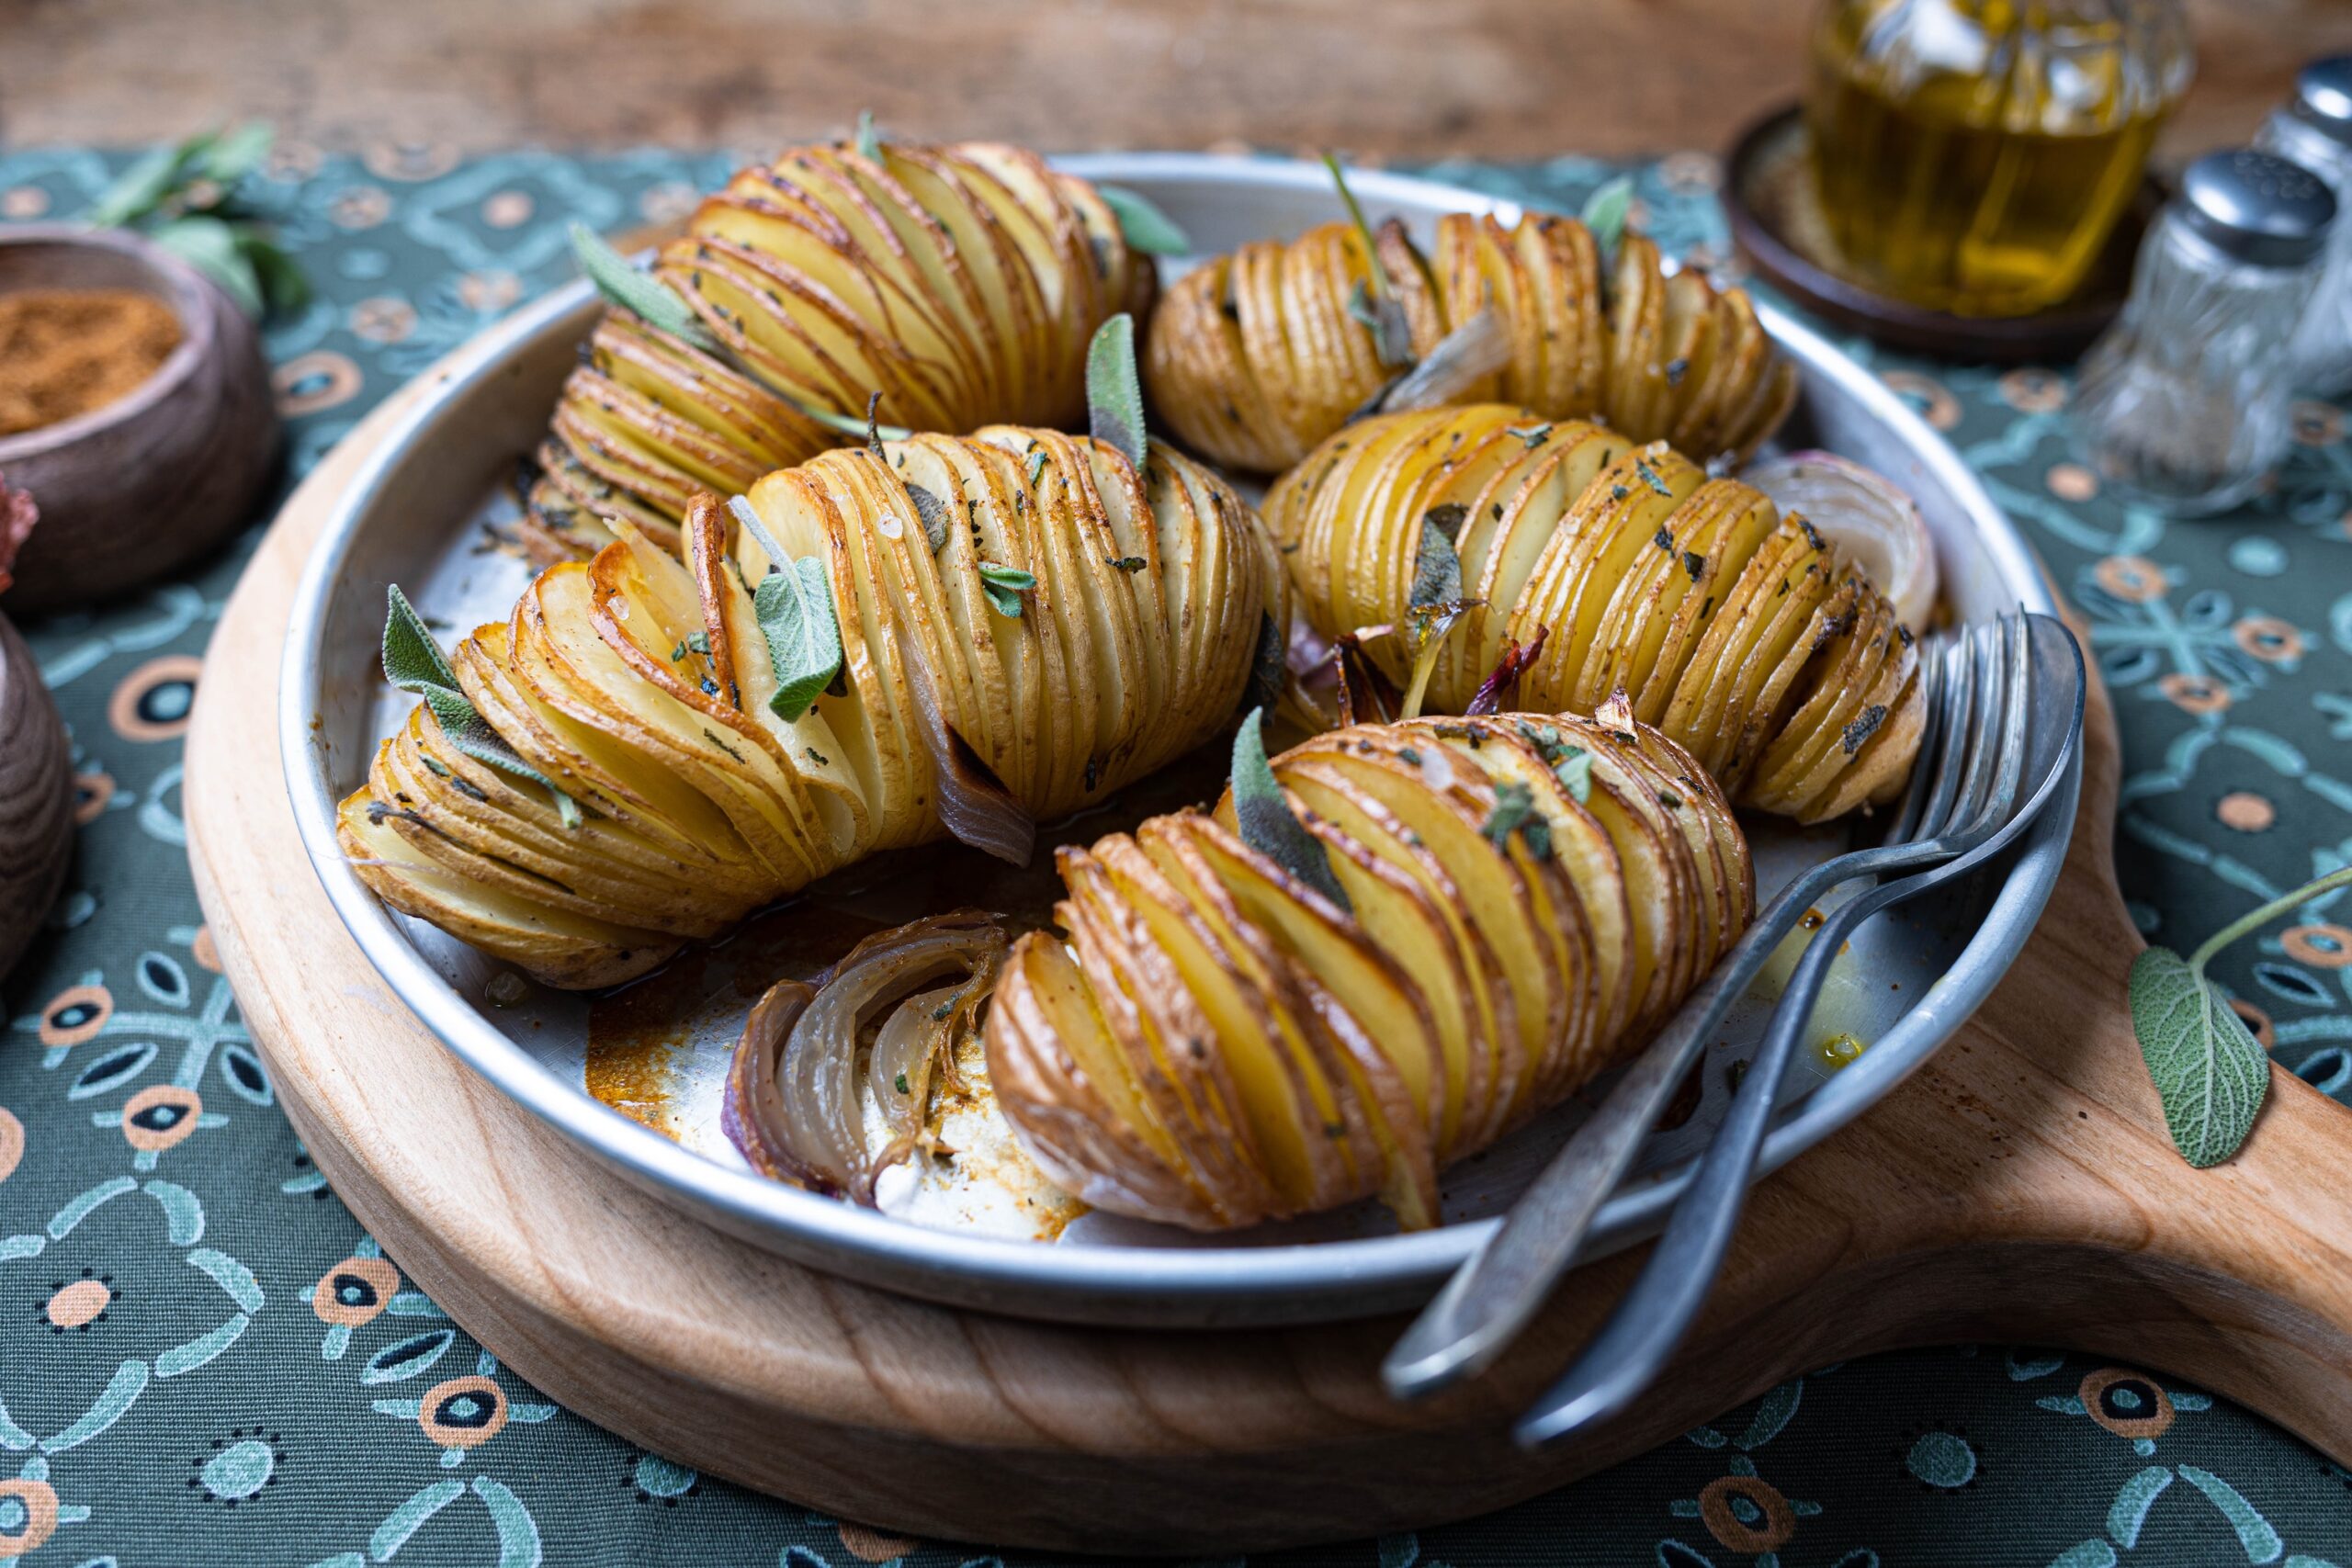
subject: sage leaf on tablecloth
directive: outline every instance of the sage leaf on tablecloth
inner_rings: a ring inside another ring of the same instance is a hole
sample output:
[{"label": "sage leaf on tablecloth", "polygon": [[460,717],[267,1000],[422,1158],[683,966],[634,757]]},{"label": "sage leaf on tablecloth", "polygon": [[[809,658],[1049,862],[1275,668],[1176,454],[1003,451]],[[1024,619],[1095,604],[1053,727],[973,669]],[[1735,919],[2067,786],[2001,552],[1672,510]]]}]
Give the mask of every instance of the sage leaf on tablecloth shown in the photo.
[{"label": "sage leaf on tablecloth", "polygon": [[259,318],[266,303],[259,276],[228,221],[207,214],[193,214],[164,221],[147,231],[148,237],[162,248],[189,264],[223,289],[248,316]]},{"label": "sage leaf on tablecloth", "polygon": [[388,614],[381,644],[382,667],[387,681],[399,689],[420,695],[447,739],[461,754],[548,789],[565,828],[576,829],[583,818],[577,802],[513,750],[466,697],[452,667],[400,586],[388,586]]},{"label": "sage leaf on tablecloth", "polygon": [[2352,867],[2345,867],[2269,901],[2216,932],[2185,960],[2168,948],[2152,948],[2138,955],[2129,975],[2128,998],[2134,1032],[2164,1108],[2168,1132],[2182,1156],[2193,1167],[2209,1168],[2231,1157],[2248,1136],[2267,1094],[2270,1069],[2267,1055],[2205,970],[2211,958],[2230,943],[2306,902],[2352,883]]},{"label": "sage leaf on tablecloth", "polygon": [[1156,205],[1140,194],[1118,186],[1098,185],[1095,190],[1115,217],[1125,243],[1131,250],[1156,255],[1183,255],[1192,250],[1189,235]]},{"label": "sage leaf on tablecloth", "polygon": [[1124,311],[1107,319],[1093,335],[1087,356],[1086,381],[1091,437],[1124,453],[1140,476],[1146,463],[1147,437],[1140,382],[1135,355],[1133,319]]},{"label": "sage leaf on tablecloth", "polygon": [[1246,844],[1280,864],[1291,875],[1347,913],[1352,913],[1351,903],[1331,870],[1325,849],[1298,818],[1271,769],[1261,733],[1262,709],[1256,709],[1244,718],[1236,735],[1230,777],[1238,830]]},{"label": "sage leaf on tablecloth", "polygon": [[721,345],[685,300],[658,277],[637,267],[584,223],[574,220],[569,230],[571,247],[582,272],[608,301],[629,310],[656,330],[707,351],[717,351]]}]

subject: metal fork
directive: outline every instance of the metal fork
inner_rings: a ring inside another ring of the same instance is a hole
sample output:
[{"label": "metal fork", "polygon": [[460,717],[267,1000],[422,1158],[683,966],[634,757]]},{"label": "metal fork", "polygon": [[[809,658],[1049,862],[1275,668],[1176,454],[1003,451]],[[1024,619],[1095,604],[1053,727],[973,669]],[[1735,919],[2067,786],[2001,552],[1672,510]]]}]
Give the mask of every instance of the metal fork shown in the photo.
[{"label": "metal fork", "polygon": [[[2027,751],[2030,650],[2026,617],[2007,615],[1962,637],[1940,643],[1921,662],[1928,716],[1911,784],[1886,844],[1837,857],[1804,872],[1781,891],[1512,1208],[1501,1224],[1396,1344],[1383,1367],[1385,1383],[1398,1398],[1426,1394],[1491,1365],[1531,1319],[1575,1258],[1601,1206],[1624,1178],[1639,1147],[1734,1003],[1810,907],[1833,888],[1862,876],[1917,871],[1981,849],[2012,815]],[[1614,1400],[1645,1384],[1656,1367],[1622,1361],[1636,1340],[1662,1340],[1657,1361],[1679,1337],[1698,1302],[1685,1303],[1679,1317],[1641,1324],[1626,1308],[1657,1311],[1668,1268],[1702,1299],[1720,1258],[1772,1108],[1772,1094],[1811,1005],[1776,1014],[1775,1035],[1787,1034],[1777,1061],[1768,1038],[1650,1265],[1610,1327],[1559,1388],[1604,1383],[1590,1373],[1605,1350],[1634,1375],[1600,1389]],[[1584,1404],[1549,1397],[1521,1430],[1524,1439],[1539,1442],[1593,1417]],[[1815,937],[1807,955],[1822,970],[1853,925],[1886,902],[1880,888],[1868,910],[1844,906]]]}]

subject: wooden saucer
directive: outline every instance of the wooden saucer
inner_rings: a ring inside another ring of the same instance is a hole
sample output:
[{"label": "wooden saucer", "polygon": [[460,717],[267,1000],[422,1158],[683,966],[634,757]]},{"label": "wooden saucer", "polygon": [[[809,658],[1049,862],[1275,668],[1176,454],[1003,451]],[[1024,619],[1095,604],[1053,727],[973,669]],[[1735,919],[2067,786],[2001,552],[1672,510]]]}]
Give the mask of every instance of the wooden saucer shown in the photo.
[{"label": "wooden saucer", "polygon": [[1222,1552],[1419,1527],[1487,1511],[1657,1444],[1800,1371],[1892,1347],[1984,1339],[2069,1346],[2189,1378],[2264,1413],[2341,1461],[2352,1460],[2352,1205],[2343,1194],[2352,1117],[2283,1070],[2248,1149],[2224,1168],[2193,1172],[2172,1151],[2125,1018],[2124,976],[2138,943],[2115,889],[2109,853],[2119,761],[2110,709],[2096,692],[2075,849],[2039,931],[1998,992],[1927,1067],[1863,1117],[1759,1186],[1713,1301],[1675,1368],[1626,1421],[1591,1440],[1531,1456],[1511,1446],[1506,1427],[1596,1326],[1636,1261],[1623,1255],[1574,1274],[1544,1322],[1487,1378],[1423,1405],[1395,1405],[1375,1372],[1399,1321],[1250,1332],[1128,1332],[1031,1324],[920,1303],[813,1273],[704,1228],[635,1190],[471,1077],[386,988],[341,930],[300,845],[275,756],[278,652],[300,563],[334,497],[387,428],[388,408],[350,436],[290,500],[225,611],[204,675],[187,750],[186,795],[195,876],[214,941],[284,1103],[321,1168],[402,1269],[519,1374],[588,1417],[681,1462],[849,1518],[914,1534],[1100,1552]]}]

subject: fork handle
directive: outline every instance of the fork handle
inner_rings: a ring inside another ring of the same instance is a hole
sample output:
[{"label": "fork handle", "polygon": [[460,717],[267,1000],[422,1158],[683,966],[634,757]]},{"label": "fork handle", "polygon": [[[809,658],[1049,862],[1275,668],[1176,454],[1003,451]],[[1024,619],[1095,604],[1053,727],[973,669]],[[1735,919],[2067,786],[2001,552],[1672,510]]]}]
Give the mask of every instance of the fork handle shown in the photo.
[{"label": "fork handle", "polygon": [[1514,1427],[1514,1436],[1523,1448],[1537,1447],[1612,1416],[1630,1404],[1661,1371],[1712,1289],[1744,1203],[1756,1160],[1775,1109],[1779,1089],[1836,954],[1849,934],[1904,885],[1885,884],[1840,906],[1815,936],[1800,962],[1724,1120],[1705,1151],[1657,1247],[1605,1325],[1571,1368]]},{"label": "fork handle", "polygon": [[1576,1257],[1603,1203],[1623,1179],[1641,1145],[1726,1013],[1808,908],[1832,887],[1875,868],[1849,858],[1812,867],[1782,889],[1663,1031],[1632,1063],[1608,1095],[1510,1210],[1502,1224],[1453,1277],[1395,1345],[1383,1365],[1384,1382],[1396,1398],[1423,1396],[1488,1366],[1533,1316]]}]

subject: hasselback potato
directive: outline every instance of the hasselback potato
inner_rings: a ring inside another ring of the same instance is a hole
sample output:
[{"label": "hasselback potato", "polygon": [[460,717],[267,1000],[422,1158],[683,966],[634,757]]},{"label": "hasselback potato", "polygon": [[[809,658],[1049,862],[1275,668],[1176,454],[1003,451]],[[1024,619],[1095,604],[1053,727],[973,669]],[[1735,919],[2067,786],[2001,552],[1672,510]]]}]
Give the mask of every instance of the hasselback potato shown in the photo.
[{"label": "hasselback potato", "polygon": [[1744,289],[1717,290],[1697,268],[1666,275],[1655,243],[1628,231],[1608,256],[1578,220],[1532,212],[1509,228],[1488,215],[1451,214],[1440,219],[1434,253],[1424,257],[1397,221],[1384,224],[1372,247],[1355,224],[1326,223],[1290,242],[1256,242],[1200,266],[1171,286],[1150,323],[1145,377],[1156,412],[1189,448],[1227,466],[1270,473],[1291,467],[1360,411],[1399,369],[1383,362],[1366,301],[1381,286],[1374,277],[1374,251],[1419,357],[1486,307],[1498,312],[1511,345],[1507,366],[1449,401],[1502,400],[1528,406],[1545,418],[1597,417],[1634,440],[1664,439],[1700,457],[1749,453],[1785,416],[1796,394],[1794,369],[1775,353]]},{"label": "hasselback potato", "polygon": [[843,443],[810,412],[863,419],[878,390],[883,421],[912,430],[961,433],[989,423],[1060,426],[1084,423],[1084,354],[1093,331],[1114,312],[1147,309],[1156,282],[1151,259],[1128,248],[1114,214],[1088,182],[1052,170],[1034,153],[1001,144],[880,141],[865,152],[854,142],[793,147],[769,165],[746,168],[702,203],[684,235],[660,247],[652,274],[688,306],[713,352],[617,307],[606,312],[566,384],[528,489],[522,539],[541,562],[589,557],[613,538],[599,519],[618,514],[673,549],[688,500],[702,490],[740,493],[759,477]]},{"label": "hasselback potato", "polygon": [[366,784],[341,804],[341,840],[364,878],[387,901],[560,987],[617,983],[854,858],[947,832],[1005,852],[1005,825],[1064,815],[1196,745],[1229,716],[1250,675],[1264,621],[1287,624],[1284,581],[1262,525],[1218,477],[1170,448],[1153,447],[1141,475],[1116,447],[1049,431],[990,426],[967,438],[931,435],[833,451],[752,484],[747,505],[838,622],[839,680],[796,714],[753,592],[773,567],[755,532],[707,492],[687,508],[682,561],[626,519],[591,562],[561,562],[538,575],[505,623],[478,627],[450,660],[466,704],[533,775],[486,762],[426,706],[379,749]]},{"label": "hasselback potato", "polygon": [[[1638,717],[1688,749],[1738,804],[1815,822],[1894,795],[1907,774],[1925,716],[1912,632],[1838,545],[1740,479],[1715,477],[1667,446],[1582,422],[1548,422],[1529,409],[1492,404],[1367,419],[1335,436],[1274,486],[1264,505],[1309,621],[1327,635],[1408,624],[1420,570],[1430,553],[1450,550],[1460,563],[1460,597],[1477,603],[1439,647],[1425,699],[1430,711],[1462,712],[1509,647],[1541,647],[1516,688],[1517,707],[1589,713],[1622,688]],[[1412,655],[1403,637],[1367,637],[1363,649],[1400,687],[1411,678]]]},{"label": "hasselback potato", "polygon": [[1563,1099],[1652,1033],[1746,926],[1754,895],[1747,849],[1723,795],[1686,752],[1617,707],[1600,720],[1532,714],[1354,727],[1317,737],[1272,761],[1281,795],[1336,877],[1336,898],[1246,840],[1230,791],[1212,816],[1182,811],[1061,852],[1060,931],[1022,936],[991,999],[984,1043],[998,1102],[1027,1149],[1054,1180],[1097,1207],[1206,1230],[1237,1227],[1381,1194],[1408,1227],[1434,1223],[1436,1171]]}]

